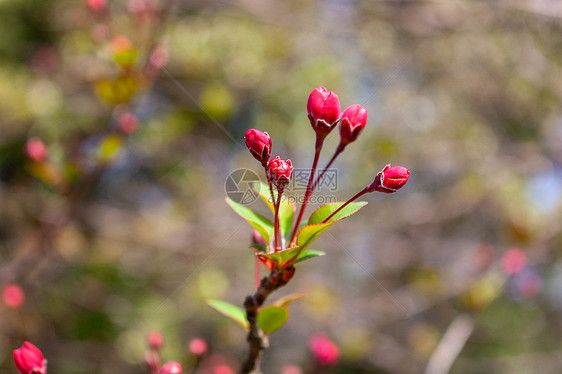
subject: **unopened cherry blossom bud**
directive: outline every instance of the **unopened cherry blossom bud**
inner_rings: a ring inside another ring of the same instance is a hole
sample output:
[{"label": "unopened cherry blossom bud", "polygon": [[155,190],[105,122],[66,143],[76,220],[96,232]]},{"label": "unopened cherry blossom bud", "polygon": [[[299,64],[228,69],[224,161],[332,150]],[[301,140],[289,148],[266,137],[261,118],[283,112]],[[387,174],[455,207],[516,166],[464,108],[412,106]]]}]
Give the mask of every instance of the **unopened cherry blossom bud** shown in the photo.
[{"label": "unopened cherry blossom bud", "polygon": [[23,346],[13,352],[13,355],[16,367],[21,374],[46,374],[46,368],[47,362],[44,358],[42,353],[37,347],[32,344],[28,342],[24,342]]},{"label": "unopened cherry blossom bud", "polygon": [[102,10],[106,7],[106,0],[86,0],[86,3],[89,8],[94,12],[98,12]]},{"label": "unopened cherry blossom bud", "polygon": [[260,161],[265,167],[270,157],[272,148],[272,142],[270,137],[267,132],[262,132],[258,130],[254,129],[249,129],[245,135],[245,141],[248,148],[250,152],[256,160]]},{"label": "unopened cherry blossom bud", "polygon": [[220,364],[213,369],[212,374],[234,374],[234,372],[228,365],[224,364]]},{"label": "unopened cherry blossom bud", "polygon": [[253,229],[252,232],[252,239],[251,237],[252,244],[262,245],[265,246],[267,245],[261,234],[255,229]]},{"label": "unopened cherry blossom bud", "polygon": [[150,332],[149,332],[147,336],[147,341],[150,348],[155,350],[159,350],[163,347],[165,339],[163,335],[160,331],[155,330]]},{"label": "unopened cherry blossom bud", "polygon": [[25,294],[22,288],[16,284],[8,284],[3,288],[2,293],[2,302],[7,306],[11,308],[20,308],[23,304],[25,300]]},{"label": "unopened cherry blossom bud", "polygon": [[160,369],[159,374],[181,374],[182,372],[182,367],[179,363],[174,361],[169,361],[171,362],[168,362]]},{"label": "unopened cherry blossom bud", "polygon": [[200,338],[195,338],[191,340],[190,340],[188,344],[188,348],[190,352],[196,356],[200,356],[204,355],[207,351],[208,347],[206,341]]},{"label": "unopened cherry blossom bud", "polygon": [[119,118],[119,126],[122,131],[127,134],[130,134],[136,131],[138,127],[139,121],[136,115],[133,114],[129,112],[127,112],[122,114]]},{"label": "unopened cherry blossom bud", "polygon": [[280,189],[283,189],[289,182],[292,176],[293,168],[291,160],[282,160],[279,156],[270,160],[267,167],[269,180],[274,184]]},{"label": "unopened cherry blossom bud", "polygon": [[525,267],[527,263],[527,258],[525,254],[521,249],[517,248],[511,248],[505,252],[501,259],[501,263],[502,267],[506,274],[511,275],[516,274],[522,271]]},{"label": "unopened cherry blossom bud", "polygon": [[391,166],[389,163],[382,171],[377,174],[373,183],[366,187],[367,192],[377,191],[387,193],[393,193],[404,186],[408,180],[410,172],[407,168],[400,166]]},{"label": "unopened cherry blossom bud", "polygon": [[337,345],[324,335],[320,334],[312,336],[309,342],[309,347],[314,356],[315,360],[322,366],[326,366],[335,364],[339,359],[340,351]]},{"label": "unopened cherry blossom bud", "polygon": [[344,147],[348,144],[356,140],[360,133],[364,128],[366,124],[368,116],[368,112],[367,109],[357,104],[354,104],[347,108],[343,113],[342,118],[340,124],[341,146]]},{"label": "unopened cherry blossom bud", "polygon": [[26,153],[28,157],[34,161],[39,162],[43,161],[46,159],[48,151],[47,146],[40,139],[36,138],[32,138],[27,141],[26,146]]},{"label": "unopened cherry blossom bud", "polygon": [[310,122],[317,135],[322,139],[332,131],[340,116],[340,104],[338,96],[333,92],[328,90],[324,87],[317,87],[310,93],[307,104],[307,110]]}]

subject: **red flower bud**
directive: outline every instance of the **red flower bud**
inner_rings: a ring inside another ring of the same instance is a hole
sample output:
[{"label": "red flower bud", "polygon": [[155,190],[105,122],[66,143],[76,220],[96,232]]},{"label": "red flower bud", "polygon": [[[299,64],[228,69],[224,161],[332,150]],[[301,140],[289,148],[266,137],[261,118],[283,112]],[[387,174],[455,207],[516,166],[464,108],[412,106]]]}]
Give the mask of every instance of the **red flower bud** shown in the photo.
[{"label": "red flower bud", "polygon": [[258,130],[254,129],[249,129],[245,135],[245,141],[248,148],[251,153],[255,159],[259,161],[265,166],[270,157],[272,148],[272,142],[270,137],[266,132],[262,132]]},{"label": "red flower bud", "polygon": [[30,138],[26,144],[26,153],[29,158],[37,162],[41,162],[45,160],[47,156],[48,150],[46,145],[40,139],[34,138]]},{"label": "red flower bud", "polygon": [[321,365],[326,366],[334,364],[339,360],[340,352],[339,347],[328,338],[324,335],[319,334],[312,337],[309,342],[309,347],[314,356],[316,361]]},{"label": "red flower bud", "polygon": [[18,308],[22,306],[25,300],[25,294],[22,288],[16,284],[8,284],[3,288],[2,293],[2,300],[4,304],[11,308]]},{"label": "red flower bud", "polygon": [[265,241],[259,232],[255,229],[254,230],[253,228],[251,241],[253,245],[254,244],[266,246],[267,245]]},{"label": "red flower bud", "polygon": [[161,349],[164,344],[164,339],[165,341],[163,334],[159,331],[154,331],[148,332],[147,339],[148,345],[149,345],[151,349],[157,350]]},{"label": "red flower bud", "polygon": [[160,369],[159,374],[181,374],[182,372],[182,367],[179,363],[174,361],[171,361],[167,363]]},{"label": "red flower bud", "polygon": [[382,171],[377,174],[373,183],[367,186],[368,192],[377,191],[387,193],[393,193],[404,186],[408,180],[410,173],[408,169],[401,166],[391,166],[389,163]]},{"label": "red flower bud", "polygon": [[188,344],[188,348],[190,352],[196,356],[201,356],[207,352],[208,347],[206,341],[200,338],[193,338]]},{"label": "red flower bud", "polygon": [[268,176],[269,180],[273,183],[279,188],[284,188],[289,182],[292,176],[293,167],[290,159],[285,161],[278,156],[269,161],[267,168],[268,172]]},{"label": "red flower bud", "polygon": [[340,114],[340,104],[338,96],[333,92],[327,90],[324,86],[316,88],[310,93],[307,104],[307,110],[310,122],[317,134],[325,137],[333,128],[335,123],[339,120]]},{"label": "red flower bud", "polygon": [[368,112],[367,109],[357,104],[354,104],[347,108],[343,113],[340,126],[341,144],[344,148],[348,144],[356,140],[360,133],[364,128],[366,124],[368,116]]},{"label": "red flower bud", "polygon": [[102,10],[106,7],[106,0],[86,0],[86,3],[89,8],[94,12],[98,12]]},{"label": "red flower bud", "polygon": [[46,374],[46,365],[47,363],[43,356],[42,352],[36,347],[32,344],[28,342],[24,342],[23,346],[13,352],[13,355],[16,367],[21,374]]},{"label": "red flower bud", "polygon": [[139,123],[137,116],[129,112],[126,112],[121,115],[118,120],[120,129],[125,133],[130,134],[134,132],[135,132],[138,127]]}]

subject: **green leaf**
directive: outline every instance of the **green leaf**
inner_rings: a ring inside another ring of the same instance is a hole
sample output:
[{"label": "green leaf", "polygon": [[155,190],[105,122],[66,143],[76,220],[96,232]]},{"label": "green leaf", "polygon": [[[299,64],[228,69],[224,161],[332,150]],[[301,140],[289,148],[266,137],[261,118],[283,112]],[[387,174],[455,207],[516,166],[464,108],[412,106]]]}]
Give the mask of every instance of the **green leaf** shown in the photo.
[{"label": "green leaf", "polygon": [[[280,228],[282,232],[281,236],[288,236],[291,230],[295,208],[295,205],[288,196],[286,193],[282,197],[279,209],[279,216]],[[261,182],[257,182],[252,185],[253,188],[269,207],[273,214],[275,213],[273,202],[271,200],[271,192],[268,184]],[[274,199],[277,199],[277,191],[275,187],[273,188]]]},{"label": "green leaf", "polygon": [[307,295],[306,294],[306,293],[301,292],[299,293],[295,293],[287,295],[275,301],[272,305],[279,307],[281,307],[286,306],[292,302],[297,300]]},{"label": "green leaf", "polygon": [[280,264],[282,264],[294,257],[299,253],[300,249],[301,248],[297,246],[297,247],[290,248],[285,250],[274,253],[267,254],[263,255],[265,257],[273,260]]},{"label": "green leaf", "polygon": [[306,249],[300,253],[295,262],[296,263],[302,262],[316,257],[323,256],[325,255],[325,252],[311,249]]},{"label": "green leaf", "polygon": [[300,229],[297,238],[297,243],[303,250],[307,247],[330,226],[334,223],[340,220],[348,217],[356,213],[360,209],[368,203],[364,202],[354,202],[349,204],[339,212],[326,223],[321,222],[342,205],[343,203],[337,203],[327,204],[319,208],[314,212],[312,214],[308,221],[308,224]]},{"label": "green leaf", "polygon": [[[308,225],[321,223],[344,203],[340,202],[332,203],[326,204],[320,207],[315,211],[311,215],[308,221]],[[346,218],[354,214],[364,206],[367,205],[367,202],[352,202],[345,207],[331,218],[329,222],[337,221],[341,219]]]},{"label": "green leaf", "polygon": [[[274,207],[273,202],[271,199],[271,192],[269,188],[268,184],[261,182],[256,182],[252,184],[252,186],[253,190],[258,194],[267,205],[270,209],[273,214],[274,212]],[[274,196],[276,196],[276,192],[274,189]]]},{"label": "green leaf", "polygon": [[235,202],[227,197],[226,202],[230,205],[232,209],[242,217],[253,227],[261,234],[266,243],[270,243],[270,239],[273,235],[273,223],[269,220],[261,215],[242,205]]},{"label": "green leaf", "polygon": [[260,328],[264,333],[269,335],[281,327],[287,321],[289,316],[289,310],[285,307],[273,306],[269,306],[264,308],[258,313],[257,318],[257,322]]},{"label": "green leaf", "polygon": [[207,300],[207,304],[218,312],[229,318],[233,320],[243,327],[244,329],[248,330],[249,328],[245,310],[240,307],[234,305],[220,300]]},{"label": "green leaf", "polygon": [[303,250],[307,247],[319,236],[329,227],[336,221],[330,222],[317,224],[307,225],[302,228],[299,232],[297,238],[297,243]]},{"label": "green leaf", "polygon": [[257,244],[253,244],[249,246],[251,247],[249,248],[254,249],[259,252],[267,252],[267,247],[265,245]]}]

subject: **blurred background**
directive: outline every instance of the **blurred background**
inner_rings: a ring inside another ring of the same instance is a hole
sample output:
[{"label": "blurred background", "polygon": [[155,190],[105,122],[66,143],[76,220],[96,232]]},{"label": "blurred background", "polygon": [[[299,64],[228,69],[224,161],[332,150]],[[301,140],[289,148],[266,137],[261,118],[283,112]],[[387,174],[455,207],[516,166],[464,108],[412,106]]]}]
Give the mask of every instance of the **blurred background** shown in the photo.
[{"label": "blurred background", "polygon": [[[0,195],[0,373],[15,373],[11,352],[27,339],[43,350],[52,373],[143,373],[146,332],[157,328],[167,337],[163,358],[182,362],[188,371],[192,361],[185,344],[195,336],[207,340],[211,356],[202,373],[228,373],[227,366],[235,371],[247,350],[244,330],[205,305],[209,297],[240,305],[254,287],[254,255],[248,247],[252,230],[224,202],[226,177],[237,168],[250,168],[263,178],[262,171],[243,144],[243,133],[252,127],[269,132],[273,139],[273,155],[291,159],[296,168],[307,168],[312,163],[314,136],[306,115],[306,99],[313,88],[322,85],[338,93],[343,108],[356,102],[369,108],[369,121],[363,133],[334,164],[338,172],[337,190],[318,192],[344,201],[366,185],[388,162],[411,169],[410,182],[396,195],[367,194],[368,205],[355,216],[334,226],[313,244],[328,255],[298,266],[293,281],[276,296],[302,291],[308,295],[290,305],[291,318],[272,338],[263,363],[264,373],[281,373],[281,366],[291,364],[311,373],[309,337],[322,332],[340,347],[339,362],[323,369],[325,373],[562,373],[562,109],[562,3],[553,0],[501,1],[397,1],[326,0],[322,1],[50,0],[0,0]],[[335,131],[326,143],[320,164],[327,162],[339,140]],[[256,201],[249,206],[266,213],[266,208]]]}]

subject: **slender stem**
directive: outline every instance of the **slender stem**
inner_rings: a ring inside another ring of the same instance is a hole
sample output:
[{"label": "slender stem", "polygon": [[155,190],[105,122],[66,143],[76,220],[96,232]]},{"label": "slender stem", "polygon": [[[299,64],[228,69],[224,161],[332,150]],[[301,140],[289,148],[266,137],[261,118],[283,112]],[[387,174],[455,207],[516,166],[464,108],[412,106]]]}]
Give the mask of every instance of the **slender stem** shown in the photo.
[{"label": "slender stem", "polygon": [[[364,194],[368,192],[369,192],[367,188],[365,188],[350,199],[347,201],[335,211],[322,221],[322,223],[326,223],[327,222],[336,214],[340,211],[346,206]],[[303,248],[300,248],[295,255],[281,265],[284,267],[292,265],[295,260],[299,257],[303,250]]]},{"label": "slender stem", "polygon": [[280,203],[283,192],[283,187],[278,187],[277,194],[277,200],[275,204],[274,230],[275,244],[275,252],[279,251],[281,248],[279,245],[279,234],[280,230],[279,219],[279,213]]},{"label": "slender stem", "polygon": [[[273,190],[273,186],[272,182],[269,177],[267,165],[267,163],[262,164],[264,167],[266,178],[268,182],[270,192],[271,200],[272,203],[274,207],[274,212],[276,216],[277,214],[278,208],[276,205],[276,201],[275,196]],[[266,247],[270,247],[269,246],[270,243],[266,243]],[[275,244],[275,248],[277,248],[277,241]]]},{"label": "slender stem", "polygon": [[340,143],[334,154],[328,163],[324,168],[322,172],[319,175],[313,184],[311,189],[314,191],[319,182],[323,179],[322,178],[326,172],[330,167],[335,160],[339,155],[339,154],[343,152],[344,148]]},{"label": "slender stem", "polygon": [[289,246],[293,246],[296,242],[296,235],[305,210],[309,200],[312,193],[312,183],[314,179],[314,175],[317,167],[320,154],[322,149],[324,138],[320,138],[317,134],[314,159],[306,191],[303,203],[301,206],[299,214],[294,227]]},{"label": "slender stem", "polygon": [[268,338],[260,329],[257,323],[257,317],[258,309],[262,306],[266,299],[271,293],[289,282],[294,273],[293,267],[287,274],[285,269],[276,269],[272,270],[268,277],[262,279],[259,287],[254,294],[246,297],[244,304],[249,330],[247,337],[248,344],[250,349],[248,355],[241,368],[238,374],[248,374],[252,372],[259,372],[262,353],[264,349],[268,347]]},{"label": "slender stem", "polygon": [[335,211],[322,221],[322,223],[326,223],[327,222],[336,214],[349,204],[364,194],[368,192],[367,188],[364,189],[355,195],[350,199],[347,201]]},{"label": "slender stem", "polygon": [[261,264],[259,258],[258,260],[258,256],[256,256],[255,259],[255,289],[258,289],[260,284],[261,274]]}]

